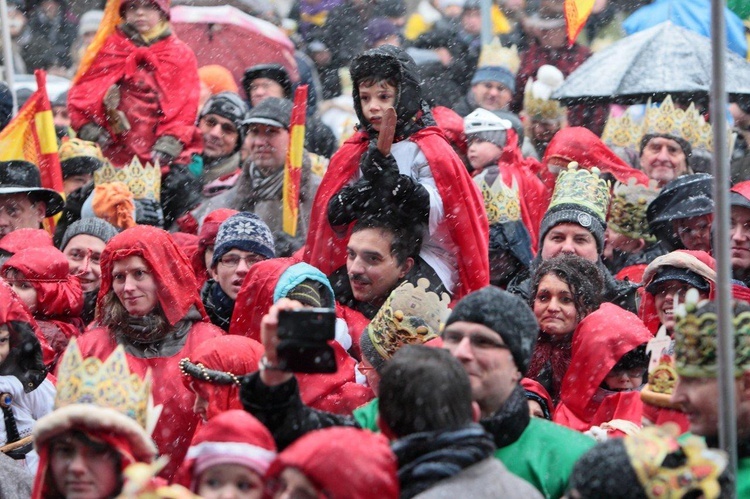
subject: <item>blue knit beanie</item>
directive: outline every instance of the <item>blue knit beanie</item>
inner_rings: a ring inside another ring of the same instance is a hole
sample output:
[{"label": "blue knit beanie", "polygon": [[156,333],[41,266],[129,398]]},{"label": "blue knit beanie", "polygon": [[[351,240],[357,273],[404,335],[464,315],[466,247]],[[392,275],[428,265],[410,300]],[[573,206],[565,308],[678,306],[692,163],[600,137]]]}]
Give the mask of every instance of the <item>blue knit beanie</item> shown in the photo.
[{"label": "blue knit beanie", "polygon": [[275,252],[273,236],[268,226],[255,214],[248,212],[240,212],[230,217],[220,225],[215,242],[215,248],[212,260],[211,267],[216,266],[220,258],[233,249],[237,249],[261,255],[267,258],[275,258]]},{"label": "blue knit beanie", "polygon": [[513,93],[515,93],[515,75],[507,68],[500,66],[485,66],[477,68],[471,82],[472,85],[488,81],[498,82],[509,89]]}]

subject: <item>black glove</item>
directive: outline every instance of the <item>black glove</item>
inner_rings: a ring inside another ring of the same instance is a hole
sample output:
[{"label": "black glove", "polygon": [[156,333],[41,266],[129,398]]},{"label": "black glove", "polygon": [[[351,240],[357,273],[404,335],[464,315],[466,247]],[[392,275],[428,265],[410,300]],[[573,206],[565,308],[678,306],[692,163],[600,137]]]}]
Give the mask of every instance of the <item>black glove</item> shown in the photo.
[{"label": "black glove", "polygon": [[171,155],[163,151],[153,150],[151,153],[152,164],[159,163],[160,167],[169,165],[173,162],[175,158]]},{"label": "black glove", "polygon": [[136,215],[136,222],[140,225],[149,225],[164,228],[164,216],[162,208],[157,200],[150,198],[143,198],[141,199],[135,199]]},{"label": "black glove", "polygon": [[330,199],[328,206],[328,221],[332,227],[337,227],[346,225],[361,217],[363,212],[367,211],[374,203],[373,188],[372,184],[364,178],[361,178],[354,183],[346,186]]},{"label": "black glove", "polygon": [[201,181],[190,173],[184,165],[174,164],[171,165],[167,174],[162,176],[161,191],[161,204],[164,215],[164,227],[170,228],[174,221],[193,209],[200,203],[202,199],[201,195],[202,185]]},{"label": "black glove", "polygon": [[375,194],[373,198],[382,200],[383,204],[394,206],[399,218],[410,220],[417,223],[427,223],[429,218],[430,204],[429,192],[418,182],[413,177],[401,174],[395,180],[393,188],[388,191],[382,191],[378,190]]},{"label": "black glove", "polygon": [[379,151],[375,142],[371,142],[366,153],[362,157],[360,164],[360,168],[363,174],[363,177],[373,183],[381,179],[385,176],[392,177],[398,175],[399,171],[397,163],[392,154],[385,156]]}]

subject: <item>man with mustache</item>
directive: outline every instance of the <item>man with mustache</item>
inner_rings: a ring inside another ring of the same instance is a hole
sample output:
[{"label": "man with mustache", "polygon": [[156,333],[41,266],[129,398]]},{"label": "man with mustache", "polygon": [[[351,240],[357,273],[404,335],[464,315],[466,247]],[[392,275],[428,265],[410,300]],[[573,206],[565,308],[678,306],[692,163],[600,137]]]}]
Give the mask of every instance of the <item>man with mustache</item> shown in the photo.
[{"label": "man with mustache", "polygon": [[735,185],[730,191],[731,215],[731,259],[733,274],[734,278],[741,281],[747,285],[750,281],[750,181],[745,181]]}]

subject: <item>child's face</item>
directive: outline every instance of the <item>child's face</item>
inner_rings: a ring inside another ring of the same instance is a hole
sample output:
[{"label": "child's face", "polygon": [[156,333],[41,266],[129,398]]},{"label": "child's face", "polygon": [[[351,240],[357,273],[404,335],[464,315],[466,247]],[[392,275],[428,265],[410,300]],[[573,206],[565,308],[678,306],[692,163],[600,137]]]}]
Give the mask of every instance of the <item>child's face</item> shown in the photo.
[{"label": "child's face", "polygon": [[372,85],[367,85],[360,83],[358,87],[359,91],[361,105],[364,117],[372,126],[374,130],[379,131],[382,118],[384,112],[386,108],[394,107],[395,103],[397,88],[383,80]]},{"label": "child's face", "polygon": [[477,138],[471,139],[470,137],[467,153],[468,158],[471,165],[475,170],[480,170],[487,166],[496,164],[502,154],[502,149],[498,146],[491,142]]},{"label": "child's face", "polygon": [[10,351],[10,333],[8,328],[5,324],[0,327],[0,364],[2,364],[8,356]]},{"label": "child's face", "polygon": [[196,493],[205,499],[221,499],[225,498],[244,499],[260,499],[263,495],[264,486],[263,481],[258,474],[246,467],[238,464],[219,464],[209,468],[201,474]]},{"label": "child's face", "polygon": [[139,34],[143,35],[154,29],[162,19],[162,14],[156,5],[146,0],[135,0],[128,3],[125,8],[125,21],[136,29]]},{"label": "child's face", "polygon": [[9,267],[3,276],[3,278],[10,286],[15,293],[27,307],[33,315],[37,309],[37,293],[32,283],[26,280],[24,275],[15,269]]},{"label": "child's face", "polygon": [[633,368],[635,369],[621,370],[613,370],[609,372],[604,381],[605,387],[612,391],[628,391],[640,388],[643,384],[643,380],[646,369],[644,368]]}]

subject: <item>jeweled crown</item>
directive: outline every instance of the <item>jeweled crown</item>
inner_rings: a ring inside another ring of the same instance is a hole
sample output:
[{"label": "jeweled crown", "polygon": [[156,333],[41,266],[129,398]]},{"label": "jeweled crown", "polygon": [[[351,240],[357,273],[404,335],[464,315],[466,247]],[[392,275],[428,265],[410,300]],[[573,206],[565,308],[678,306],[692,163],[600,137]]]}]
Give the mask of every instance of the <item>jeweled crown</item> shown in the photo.
[{"label": "jeweled crown", "polygon": [[563,204],[571,204],[585,207],[601,218],[605,222],[610,200],[610,191],[608,182],[600,178],[598,168],[584,169],[578,169],[578,162],[571,162],[566,169],[562,170],[558,176],[548,211],[555,206]]},{"label": "jeweled crown", "polygon": [[501,178],[497,178],[491,187],[483,178],[474,178],[482,193],[485,207],[490,225],[517,221],[521,219],[521,210],[517,184],[514,178],[512,188],[506,185]]},{"label": "jeweled crown", "polygon": [[[684,303],[675,307],[674,311],[676,320],[674,334],[675,346],[674,344],[675,369],[680,376],[691,377],[717,377],[719,368],[718,357],[717,316],[715,303],[706,300],[700,301],[698,290],[692,289],[687,292]],[[735,356],[734,363],[734,372],[737,377],[750,368],[750,307],[735,302],[733,319]]]},{"label": "jeweled crown", "polygon": [[415,286],[408,282],[404,282],[393,291],[368,326],[366,331],[373,345],[381,357],[385,359],[391,358],[401,346],[409,344],[422,344],[437,337],[449,312],[448,306],[450,299],[446,293],[441,296],[428,290],[429,282],[426,278],[420,278]]},{"label": "jeweled crown", "polygon": [[160,200],[161,177],[160,167],[158,163],[158,160],[156,164],[147,163],[144,167],[136,155],[131,162],[126,166],[117,169],[108,162],[101,168],[94,173],[94,183],[97,185],[114,182],[120,182],[125,183],[135,199],[151,199]]},{"label": "jeweled crown", "polygon": [[503,67],[509,70],[511,73],[516,74],[520,67],[520,59],[516,44],[508,48],[501,45],[499,38],[496,37],[488,44],[483,45],[477,65],[478,68],[487,67]]},{"label": "jeweled crown", "polygon": [[144,379],[130,371],[124,349],[120,344],[104,362],[95,357],[89,357],[84,359],[74,337],[70,343],[59,365],[55,409],[75,404],[90,404],[115,410],[133,419],[146,430],[150,425],[149,415],[151,403],[151,379],[149,371]]},{"label": "jeweled crown", "polygon": [[629,178],[627,184],[617,182],[613,189],[611,204],[607,223],[609,228],[618,233],[634,239],[643,239],[649,242],[657,240],[650,232],[646,214],[648,205],[656,198],[659,193],[656,181],[651,180],[648,186],[637,183],[635,178]]}]

